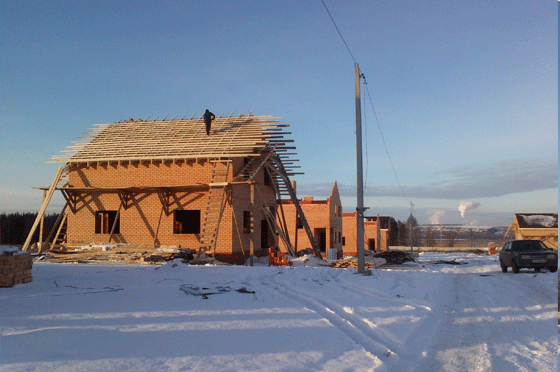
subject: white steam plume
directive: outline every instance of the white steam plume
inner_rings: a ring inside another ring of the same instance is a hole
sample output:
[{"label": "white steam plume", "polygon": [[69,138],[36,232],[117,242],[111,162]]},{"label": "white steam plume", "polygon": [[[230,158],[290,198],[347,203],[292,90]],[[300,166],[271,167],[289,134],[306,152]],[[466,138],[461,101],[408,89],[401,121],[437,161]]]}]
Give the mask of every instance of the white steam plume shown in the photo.
[{"label": "white steam plume", "polygon": [[471,201],[461,201],[459,205],[458,210],[460,211],[462,219],[463,218],[465,218],[465,215],[468,210],[472,210],[476,208],[480,205],[480,203]]},{"label": "white steam plume", "polygon": [[431,224],[440,224],[440,219],[445,215],[446,211],[444,210],[439,209],[435,209],[430,211],[429,220]]}]

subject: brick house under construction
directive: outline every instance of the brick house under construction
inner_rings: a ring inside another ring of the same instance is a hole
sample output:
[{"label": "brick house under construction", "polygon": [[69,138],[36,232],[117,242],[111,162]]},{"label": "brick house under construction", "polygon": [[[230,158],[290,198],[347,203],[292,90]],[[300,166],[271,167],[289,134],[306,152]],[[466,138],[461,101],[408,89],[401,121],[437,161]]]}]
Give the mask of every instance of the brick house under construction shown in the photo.
[{"label": "brick house under construction", "polygon": [[[394,245],[396,241],[397,226],[396,222],[392,217],[386,216],[376,217],[364,217],[364,249],[372,251],[388,251],[390,245]],[[357,255],[357,212],[352,213],[343,213],[342,217],[343,221],[343,250],[345,255]]]},{"label": "brick house under construction", "polygon": [[[68,246],[77,246],[92,243],[123,243],[158,246],[165,245],[188,248],[214,255],[216,259],[231,262],[240,262],[261,249],[278,245],[278,240],[284,240],[289,253],[293,248],[287,237],[286,227],[278,223],[277,210],[283,198],[293,200],[308,233],[308,238],[316,253],[317,248],[288,178],[294,174],[294,148],[287,145],[293,141],[285,138],[287,125],[279,124],[278,118],[251,115],[215,118],[210,135],[206,135],[203,119],[130,120],[96,126],[79,142],[53,158],[53,162],[62,163],[46,193],[38,218],[42,216],[54,192],[60,190],[67,202],[56,235],[60,236],[66,227],[65,239]],[[37,220],[23,248],[28,248],[32,234],[38,224]]]},{"label": "brick house under construction", "polygon": [[[342,257],[342,206],[336,180],[330,195],[326,200],[316,200],[310,196],[305,197],[298,202],[304,213],[318,248],[322,255],[326,257],[327,249],[337,249],[338,256]],[[301,219],[298,216],[296,206],[292,200],[286,200],[282,202],[283,214],[291,242],[295,248],[299,250],[310,247]]]}]

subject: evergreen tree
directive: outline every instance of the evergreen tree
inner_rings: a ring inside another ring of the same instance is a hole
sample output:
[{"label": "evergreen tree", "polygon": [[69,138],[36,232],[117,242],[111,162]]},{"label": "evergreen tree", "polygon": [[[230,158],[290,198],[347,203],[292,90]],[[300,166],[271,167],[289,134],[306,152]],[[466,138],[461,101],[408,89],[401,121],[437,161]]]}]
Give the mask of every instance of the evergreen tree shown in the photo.
[{"label": "evergreen tree", "polygon": [[411,214],[407,220],[406,225],[407,234],[406,239],[407,246],[419,246],[419,235],[418,224],[416,218],[413,216]]},{"label": "evergreen tree", "polygon": [[401,222],[403,221],[398,220],[397,222],[398,236],[398,245],[401,246],[406,246],[407,229],[405,223]]},{"label": "evergreen tree", "polygon": [[426,243],[425,243],[427,247],[435,247],[436,245],[435,236],[431,228],[428,228],[426,234]]}]

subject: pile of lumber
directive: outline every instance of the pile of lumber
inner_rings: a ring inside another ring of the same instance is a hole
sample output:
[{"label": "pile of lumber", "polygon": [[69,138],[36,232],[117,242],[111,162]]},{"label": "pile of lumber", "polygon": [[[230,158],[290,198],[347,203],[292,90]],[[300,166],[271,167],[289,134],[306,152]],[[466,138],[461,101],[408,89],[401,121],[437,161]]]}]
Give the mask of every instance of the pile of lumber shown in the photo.
[{"label": "pile of lumber", "polygon": [[32,281],[32,268],[33,260],[31,254],[27,252],[17,251],[5,251],[0,254],[0,287],[11,287],[14,285],[24,283],[28,283]]},{"label": "pile of lumber", "polygon": [[186,260],[192,260],[194,250],[179,248],[157,248],[145,246],[129,245],[124,245],[106,246],[108,247],[95,246],[88,249],[79,249],[73,250],[69,249],[63,250],[52,250],[48,252],[49,262],[78,263],[106,263],[129,264],[161,264],[178,258]]}]

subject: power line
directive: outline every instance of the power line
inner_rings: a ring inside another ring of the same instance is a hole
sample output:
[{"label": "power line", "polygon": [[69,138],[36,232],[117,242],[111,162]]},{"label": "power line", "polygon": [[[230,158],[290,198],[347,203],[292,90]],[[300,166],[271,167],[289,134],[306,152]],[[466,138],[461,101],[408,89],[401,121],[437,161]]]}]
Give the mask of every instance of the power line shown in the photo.
[{"label": "power line", "polygon": [[[364,79],[364,83],[374,115],[383,143],[385,149],[392,169],[396,179],[397,183],[402,194],[405,199],[411,203],[409,199],[406,195],[397,175],[386,143],[375,111],[370,93],[368,88],[366,79],[364,74],[362,72],[361,76]],[[355,58],[338,27],[324,1],[325,0],[321,0],[331,20],[348,51],[354,62],[357,66],[357,62]],[[366,185],[367,183],[367,166],[368,162],[367,145],[367,125],[366,128]],[[366,121],[365,109],[364,111],[364,121]],[[364,99],[365,102],[365,96]]]},{"label": "power line", "polygon": [[[365,156],[366,160],[365,171],[365,175],[364,192],[367,188],[368,174],[369,163],[368,148],[368,137],[367,130],[368,126],[367,119],[366,110],[363,111],[364,121],[365,142]],[[363,105],[365,108],[365,94],[363,97]],[[366,84],[365,77],[364,75],[364,84]]]},{"label": "power line", "polygon": [[357,64],[357,62],[352,53],[345,40],[335,22],[331,14],[324,1],[325,0],[321,0],[330,18],[338,33],[347,49],[355,64]]},{"label": "power line", "polygon": [[404,191],[403,187],[400,182],[391,158],[386,142],[384,138],[376,112],[374,108],[372,100],[367,83],[366,81],[365,83],[365,76],[364,79],[364,85],[366,86],[366,90],[370,103],[374,116],[375,120],[377,124],[382,141],[387,155],[393,172],[398,185],[400,190],[403,195],[403,197],[411,203],[411,201],[407,197]]}]

